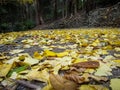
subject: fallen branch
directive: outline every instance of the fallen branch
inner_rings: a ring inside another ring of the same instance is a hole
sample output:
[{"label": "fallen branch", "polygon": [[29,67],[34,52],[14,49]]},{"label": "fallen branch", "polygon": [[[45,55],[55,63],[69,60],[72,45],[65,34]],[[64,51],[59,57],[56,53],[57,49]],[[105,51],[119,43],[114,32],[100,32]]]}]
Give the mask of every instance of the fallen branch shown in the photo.
[{"label": "fallen branch", "polygon": [[38,90],[41,90],[41,87],[30,83],[26,81],[22,80],[16,80],[12,79],[13,81],[19,84],[26,86],[26,87]]}]

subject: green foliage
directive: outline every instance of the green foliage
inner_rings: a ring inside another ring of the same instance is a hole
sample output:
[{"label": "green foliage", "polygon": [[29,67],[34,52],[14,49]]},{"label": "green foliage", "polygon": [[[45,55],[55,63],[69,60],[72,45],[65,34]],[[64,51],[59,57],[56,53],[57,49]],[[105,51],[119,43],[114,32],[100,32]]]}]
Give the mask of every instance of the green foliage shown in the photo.
[{"label": "green foliage", "polygon": [[17,67],[9,71],[9,72],[7,76],[10,77],[14,71],[15,72],[18,73],[26,69],[27,69],[28,66],[26,64],[25,66]]},{"label": "green foliage", "polygon": [[9,30],[10,26],[10,24],[8,23],[2,23],[0,26],[1,29],[4,30]]},{"label": "green foliage", "polygon": [[13,28],[13,30],[17,31],[22,30],[27,30],[32,28],[36,25],[35,24],[33,21],[29,20],[22,22],[16,22]]},{"label": "green foliage", "polygon": [[26,30],[33,28],[34,26],[35,28],[35,22],[34,22],[31,20],[27,20],[23,22],[15,22],[15,24],[13,25],[10,23],[2,23],[0,26],[1,31],[2,30],[1,32],[17,31]]},{"label": "green foliage", "polygon": [[32,21],[32,20],[28,20],[23,23],[25,25],[25,29],[30,29],[34,27],[35,26],[35,22]]}]

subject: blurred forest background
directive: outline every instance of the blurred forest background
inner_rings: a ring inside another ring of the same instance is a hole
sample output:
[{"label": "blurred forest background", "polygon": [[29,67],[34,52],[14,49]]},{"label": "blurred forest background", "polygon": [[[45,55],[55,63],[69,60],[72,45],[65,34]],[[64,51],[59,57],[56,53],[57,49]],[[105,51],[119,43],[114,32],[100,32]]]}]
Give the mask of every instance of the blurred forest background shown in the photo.
[{"label": "blurred forest background", "polygon": [[[72,24],[68,25],[70,26],[66,25],[66,24],[74,22],[73,25],[76,25],[72,27],[76,28],[74,27],[88,26],[86,23],[88,22],[85,20],[86,18],[93,22],[94,17],[91,19],[92,18],[87,18],[91,15],[97,17],[98,16],[100,11],[96,12],[99,13],[94,15],[90,13],[90,12],[97,9],[100,10],[99,8],[107,8],[106,11],[107,12],[111,11],[107,9],[109,8],[107,7],[111,7],[119,2],[119,0],[0,0],[0,32],[11,31],[27,30],[36,27],[40,27],[44,26],[46,29],[45,25],[49,25],[49,28],[48,26],[46,27],[50,29],[55,28],[69,28]],[[116,8],[118,9],[111,9],[111,10],[115,11],[114,16],[116,12],[119,12],[119,9],[118,11],[120,5]],[[109,16],[108,13],[104,15],[104,18],[108,18],[108,15],[111,19],[110,14]],[[120,14],[119,14],[117,19],[115,18],[117,20],[119,19],[120,21]],[[54,26],[57,24],[59,24],[59,26]],[[117,22],[115,21],[114,23],[118,23],[118,20]],[[98,26],[100,25],[96,24],[92,26],[98,25]],[[102,9],[102,13],[104,10],[105,9]],[[110,26],[112,25],[114,26],[113,24],[110,24]],[[79,24],[80,22],[81,24],[81,25]],[[118,27],[120,25],[119,23]],[[82,22],[85,21],[86,21],[86,22]],[[115,15],[114,17],[116,17]],[[84,16],[84,20],[83,18]],[[115,25],[116,26],[117,26],[116,24]],[[51,24],[51,28],[50,26]],[[41,28],[37,28],[39,29]],[[95,11],[94,12],[95,14]],[[78,17],[80,18],[77,18]],[[80,21],[77,21],[78,20]]]}]

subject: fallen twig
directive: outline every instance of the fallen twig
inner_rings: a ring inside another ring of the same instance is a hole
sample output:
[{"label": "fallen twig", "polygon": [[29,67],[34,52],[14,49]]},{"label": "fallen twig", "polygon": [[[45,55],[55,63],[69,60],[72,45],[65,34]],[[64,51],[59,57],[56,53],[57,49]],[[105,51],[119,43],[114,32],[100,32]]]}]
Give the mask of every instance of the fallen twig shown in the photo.
[{"label": "fallen twig", "polygon": [[41,87],[30,83],[26,81],[22,80],[17,80],[11,79],[14,81],[19,84],[23,85],[30,88],[38,90],[41,90]]}]

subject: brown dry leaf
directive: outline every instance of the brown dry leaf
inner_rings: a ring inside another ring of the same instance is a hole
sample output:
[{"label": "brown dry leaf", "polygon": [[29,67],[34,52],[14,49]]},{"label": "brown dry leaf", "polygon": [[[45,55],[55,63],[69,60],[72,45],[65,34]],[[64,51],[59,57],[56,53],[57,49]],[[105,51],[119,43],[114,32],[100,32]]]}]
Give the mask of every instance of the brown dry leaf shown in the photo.
[{"label": "brown dry leaf", "polygon": [[1,65],[0,66],[0,77],[5,77],[8,73],[12,67],[12,64],[3,64]]},{"label": "brown dry leaf", "polygon": [[69,80],[73,81],[77,83],[81,83],[85,82],[85,78],[81,76],[72,74],[68,75],[64,75],[65,78]]},{"label": "brown dry leaf", "polygon": [[73,82],[66,79],[59,75],[50,74],[50,77],[49,77],[51,85],[53,86],[54,90],[76,90],[77,86],[77,84]]},{"label": "brown dry leaf", "polygon": [[70,67],[70,70],[67,72],[77,71],[75,72],[81,73],[85,71],[86,69],[87,68],[82,68]]},{"label": "brown dry leaf", "polygon": [[85,68],[98,68],[99,66],[99,62],[97,61],[85,61],[87,62],[82,62],[73,64],[72,66],[80,68],[80,67]]}]

